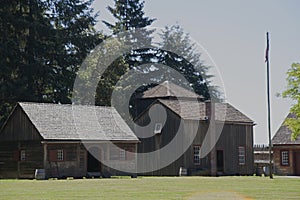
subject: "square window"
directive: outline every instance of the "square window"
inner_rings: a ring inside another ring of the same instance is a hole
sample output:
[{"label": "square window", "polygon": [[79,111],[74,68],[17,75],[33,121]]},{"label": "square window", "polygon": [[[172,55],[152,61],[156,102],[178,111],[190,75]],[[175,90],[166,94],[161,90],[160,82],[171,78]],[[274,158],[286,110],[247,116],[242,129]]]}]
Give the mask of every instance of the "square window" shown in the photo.
[{"label": "square window", "polygon": [[245,147],[241,146],[238,148],[238,155],[239,165],[245,165]]},{"label": "square window", "polygon": [[20,153],[20,159],[21,161],[25,161],[26,159],[26,151],[25,150],[21,150]]},{"label": "square window", "polygon": [[156,123],[155,126],[154,133],[156,134],[160,134],[162,129],[162,123]]},{"label": "square window", "polygon": [[289,164],[289,151],[281,151],[281,165],[288,166]]},{"label": "square window", "polygon": [[194,164],[196,165],[200,165],[200,146],[199,145],[195,145],[193,148],[193,156]]},{"label": "square window", "polygon": [[64,153],[62,149],[58,150],[57,151],[57,160],[59,161],[63,161],[64,159]]}]

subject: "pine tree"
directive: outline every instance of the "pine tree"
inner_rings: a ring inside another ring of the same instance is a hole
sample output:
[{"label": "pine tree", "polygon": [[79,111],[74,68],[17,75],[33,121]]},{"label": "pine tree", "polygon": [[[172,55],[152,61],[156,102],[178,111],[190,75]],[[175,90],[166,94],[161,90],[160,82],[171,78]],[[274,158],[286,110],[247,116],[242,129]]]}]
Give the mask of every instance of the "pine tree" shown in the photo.
[{"label": "pine tree", "polygon": [[48,16],[56,32],[56,42],[55,46],[57,47],[53,53],[53,66],[55,66],[56,76],[56,80],[61,80],[61,82],[56,81],[54,87],[54,92],[52,97],[56,102],[69,103],[75,76],[79,66],[91,50],[102,41],[103,36],[95,31],[94,27],[96,23],[97,14],[93,16],[93,10],[91,7],[93,0],[84,1],[78,0],[50,0],[47,8],[51,8],[50,13],[48,10]]},{"label": "pine tree", "polygon": [[95,24],[95,16],[92,15],[91,0],[82,2],[78,0],[47,0],[41,1],[37,0],[17,1],[13,1],[5,0],[1,6],[0,11],[0,81],[0,116],[3,116],[0,120],[1,125],[16,102],[20,101],[53,102],[70,103],[70,98],[77,69],[85,57],[101,40],[100,34],[95,31],[93,27]]},{"label": "pine tree", "polygon": [[208,73],[210,67],[206,66],[200,58],[201,56],[200,52],[198,52],[196,48],[196,44],[191,41],[189,34],[185,33],[183,29],[177,24],[172,26],[166,26],[160,35],[162,40],[160,44],[160,49],[172,49],[172,52],[164,52],[160,54],[159,61],[173,68],[179,72],[187,79],[189,83],[197,94],[202,95],[206,99],[212,98],[220,101],[222,98],[220,93],[216,87],[211,85],[211,80],[210,80],[213,76]]},{"label": "pine tree", "polygon": [[115,24],[112,24],[106,21],[102,22],[115,34],[119,33],[119,32],[131,30],[139,28],[144,28],[152,24],[155,20],[144,16],[145,14],[143,10],[144,8],[144,1],[136,0],[115,0],[115,6],[114,8],[109,6],[108,7],[109,12],[113,15],[116,20]]},{"label": "pine tree", "polygon": [[[123,37],[119,37],[125,45],[128,41],[132,43],[137,46],[145,45],[146,46],[151,44],[151,36],[150,36],[153,31],[144,29],[148,26],[152,24],[155,19],[150,19],[149,17],[145,17],[144,8],[144,2],[137,0],[115,0],[115,5],[112,7],[108,6],[108,10],[113,16],[117,21],[113,24],[103,20],[103,23],[112,31],[112,35],[116,35],[120,33],[125,33]],[[139,49],[140,50],[135,50],[126,55],[122,56],[111,64],[106,71],[102,76],[99,82],[96,94],[96,105],[111,105],[111,95],[114,89],[116,84],[119,80],[121,76],[134,67],[137,63],[136,58],[142,54],[143,54],[143,50]]]}]

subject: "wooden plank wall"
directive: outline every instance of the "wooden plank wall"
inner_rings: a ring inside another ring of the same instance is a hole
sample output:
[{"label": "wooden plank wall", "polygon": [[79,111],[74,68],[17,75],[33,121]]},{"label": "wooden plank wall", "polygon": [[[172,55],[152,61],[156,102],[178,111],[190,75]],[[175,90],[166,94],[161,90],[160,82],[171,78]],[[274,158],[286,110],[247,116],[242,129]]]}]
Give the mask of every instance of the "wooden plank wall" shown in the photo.
[{"label": "wooden plank wall", "polygon": [[[216,148],[219,149],[224,150],[224,174],[229,175],[253,175],[254,171],[253,165],[254,161],[253,150],[253,137],[252,126],[248,125],[229,124],[225,124],[220,138],[217,144]],[[238,150],[238,146],[245,146],[245,151],[246,161],[245,165],[239,165]]]},{"label": "wooden plank wall", "polygon": [[[275,145],[273,148],[273,159],[275,171],[273,172],[278,175],[295,175],[296,171],[295,172],[295,167],[298,167],[295,162],[296,160],[294,156],[296,156],[295,153],[296,152],[300,152],[300,145]],[[289,153],[289,164],[284,166],[282,165],[281,164],[281,151],[288,151]]]},{"label": "wooden plank wall", "polygon": [[[23,141],[21,142],[10,142],[0,143],[0,178],[28,178],[30,179],[34,177],[35,170],[39,168],[43,168],[43,153],[42,144],[38,141]],[[24,160],[20,160],[20,153],[21,149],[25,151],[26,159]]]},{"label": "wooden plank wall", "polygon": [[[252,175],[254,171],[253,166],[253,128],[251,125],[233,124],[225,124],[225,127],[219,127],[218,129],[223,128],[222,133],[216,145],[216,150],[223,150],[224,154],[224,175]],[[190,133],[197,132],[196,136],[193,143],[181,157],[168,166],[162,169],[147,173],[141,173],[141,175],[163,175],[174,176],[178,175],[180,167],[187,168],[190,174],[206,175],[210,175],[210,154],[201,159],[201,165],[194,165],[193,160],[193,146],[202,144],[204,138],[207,133],[208,123],[204,121],[198,122],[190,120],[184,120],[184,128],[185,136],[177,138],[178,148],[173,150],[182,152],[182,143],[194,135]],[[149,138],[140,138],[141,142],[138,145],[138,151],[141,153],[150,152],[161,148],[169,143],[176,135],[180,120],[178,116],[167,108],[167,118],[168,120],[162,130],[161,135],[157,135]],[[138,168],[142,168],[148,166],[157,167],[160,163],[160,156],[158,154],[156,159],[152,160],[147,159],[144,155],[141,160],[138,160]],[[246,165],[238,165],[238,146],[245,146],[246,154]],[[147,125],[150,121],[148,113],[144,113],[136,122],[140,125]],[[160,120],[159,113],[152,118]],[[146,130],[150,135],[154,130],[154,126],[153,129]]]},{"label": "wooden plank wall", "polygon": [[[78,143],[73,144],[73,143],[70,144],[66,143],[63,143],[59,144],[46,144],[47,146],[47,162],[45,163],[46,177],[49,178],[53,178],[74,177],[82,177],[86,175],[85,166],[86,159],[85,150],[83,146]],[[56,151],[59,150],[63,150],[64,154],[64,160],[62,161],[55,160],[51,160],[51,156],[50,158],[51,153]]]},{"label": "wooden plank wall", "polygon": [[1,142],[0,145],[0,178],[18,178],[18,162],[16,157],[15,159],[15,152],[16,152],[18,148],[18,144],[14,142]]},{"label": "wooden plank wall", "polygon": [[0,141],[25,141],[36,140],[40,140],[42,139],[35,127],[32,124],[28,117],[21,108],[20,106],[17,106],[7,122],[4,126],[2,131],[0,134]]}]

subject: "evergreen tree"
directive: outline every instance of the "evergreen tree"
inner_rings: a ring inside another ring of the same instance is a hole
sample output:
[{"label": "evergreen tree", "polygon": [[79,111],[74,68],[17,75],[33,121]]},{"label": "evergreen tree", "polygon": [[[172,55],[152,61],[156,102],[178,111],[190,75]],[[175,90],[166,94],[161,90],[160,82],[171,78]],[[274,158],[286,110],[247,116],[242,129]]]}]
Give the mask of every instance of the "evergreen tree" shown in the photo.
[{"label": "evergreen tree", "polygon": [[[117,82],[109,81],[115,77],[121,78],[122,74],[116,74],[116,72],[122,72],[126,73],[129,69],[135,70],[142,78],[147,83],[155,81],[158,84],[164,80],[170,80],[184,87],[192,86],[195,92],[203,96],[207,99],[213,98],[220,99],[220,94],[215,87],[210,86],[210,81],[211,75],[208,74],[209,67],[205,66],[200,59],[200,53],[195,52],[195,44],[192,43],[188,35],[184,34],[183,30],[177,25],[174,26],[168,27],[162,32],[161,36],[162,42],[159,49],[147,48],[135,50],[124,56],[120,60],[109,67],[106,75],[109,79],[103,78],[99,85],[97,95],[100,97],[99,100],[106,99],[106,103],[110,105],[110,98],[106,97],[115,89],[114,84]],[[151,24],[154,20],[144,16],[145,13],[143,11],[144,3],[137,0],[115,0],[115,7],[108,7],[109,12],[115,17],[116,22],[112,24],[106,21],[103,21],[112,32],[114,34],[125,31],[130,31],[130,34],[126,35],[123,42],[129,41],[133,42],[139,46],[143,46],[147,47],[151,46],[152,39],[151,35],[153,31],[144,29]],[[163,64],[176,70],[184,76],[188,81],[190,85],[184,85],[182,81],[170,76],[169,70],[164,71],[150,64]],[[143,84],[132,96],[131,102],[129,106],[131,113],[135,113],[133,98],[156,84]],[[131,80],[127,80],[123,83],[131,83],[133,86],[123,85],[122,90],[130,90],[130,87],[136,87],[135,80],[129,77],[126,78]],[[169,52],[162,49],[173,49],[177,52]],[[134,33],[137,28],[141,30],[138,35]],[[108,85],[109,82],[109,87],[102,87]],[[148,66],[142,65],[148,63]],[[120,99],[119,103],[124,101]],[[127,105],[121,105],[122,108]]]},{"label": "evergreen tree", "polygon": [[53,47],[44,48],[47,43],[45,38],[50,37],[53,33],[48,20],[43,18],[43,9],[45,8],[45,4],[34,0],[28,1],[7,1],[3,3],[0,9],[0,44],[1,46],[0,51],[1,59],[0,57],[1,73],[0,79],[1,91],[1,110],[0,117],[2,115],[1,124],[8,114],[14,104],[18,101],[40,101],[43,97],[43,90],[49,86],[49,83],[46,81],[48,77],[48,69],[45,65],[45,58],[49,51],[51,51]]},{"label": "evergreen tree", "polygon": [[48,10],[48,16],[51,21],[51,23],[56,31],[56,49],[53,56],[56,60],[53,60],[53,66],[55,66],[56,76],[56,80],[61,80],[61,82],[55,82],[54,94],[53,98],[56,102],[69,103],[75,76],[79,66],[91,50],[102,41],[103,36],[95,31],[94,27],[96,23],[97,14],[93,16],[93,10],[91,7],[93,0],[84,1],[78,0],[49,0],[48,8],[51,8],[50,13]]},{"label": "evergreen tree", "polygon": [[[222,97],[216,86],[212,86],[210,80],[213,76],[209,74],[209,66],[204,65],[201,59],[201,55],[196,48],[196,44],[192,42],[189,35],[185,33],[179,25],[174,25],[165,27],[165,29],[160,33],[161,41],[158,49],[149,49],[145,56],[140,56],[144,59],[136,63],[137,66],[143,64],[148,63],[147,65],[143,65],[143,69],[136,68],[139,72],[145,82],[157,82],[157,84],[146,84],[140,87],[133,96],[138,96],[146,90],[157,85],[165,80],[169,80],[176,84],[189,89],[191,86],[196,93],[204,97],[205,100],[213,99],[216,101],[222,101]],[[187,82],[179,78],[170,71],[175,70],[183,76],[187,81]],[[159,67],[163,65],[153,65],[150,63],[157,64],[162,64],[169,68]],[[131,107],[134,108],[133,98],[132,100]]]},{"label": "evergreen tree", "polygon": [[90,7],[92,0],[87,1],[71,0],[46,0],[42,1],[38,0],[16,1],[4,0],[0,8],[0,69],[0,117],[1,115],[0,124],[2,124],[14,104],[19,101],[54,102],[69,103],[76,71],[85,57],[101,40],[100,35],[94,30],[95,18],[92,14],[93,10]]},{"label": "evergreen tree", "polygon": [[[144,28],[152,24],[155,20],[144,16],[145,14],[143,10],[144,8],[144,1],[136,0],[115,0],[115,6],[114,8],[109,6],[108,7],[109,12],[113,15],[116,20],[117,21],[113,24],[112,24],[106,21],[102,21],[113,33],[114,34],[125,31]],[[143,39],[148,38],[148,37],[151,33],[146,31]]]},{"label": "evergreen tree", "polygon": [[[213,76],[208,73],[209,66],[204,65],[202,60],[200,59],[201,55],[195,47],[197,45],[191,41],[189,34],[186,34],[182,28],[178,24],[171,26],[166,26],[160,35],[162,40],[160,44],[160,49],[164,52],[161,52],[159,58],[160,62],[164,64],[173,68],[179,72],[186,78],[197,94],[202,95],[206,99],[212,98],[220,101],[222,97],[220,93],[216,87],[211,85],[211,81],[210,80]],[[164,51],[165,49],[172,50],[172,52]]]},{"label": "evergreen tree", "polygon": [[[149,17],[145,17],[144,8],[144,2],[139,0],[115,0],[115,4],[114,7],[107,6],[109,11],[117,21],[114,23],[110,23],[106,21],[102,22],[111,30],[113,35],[115,35],[119,33],[126,32],[123,38],[120,38],[125,46],[128,41],[133,43],[137,46],[145,45],[146,46],[151,44],[151,36],[150,36],[153,31],[144,29],[148,26],[152,24],[155,19],[150,19]],[[119,80],[122,75],[126,73],[129,69],[134,67],[137,63],[137,58],[144,54],[142,49],[138,49],[133,51],[126,55],[122,56],[111,64],[106,71],[102,76],[99,82],[96,94],[96,105],[111,105],[111,95],[114,89],[116,84]]]}]

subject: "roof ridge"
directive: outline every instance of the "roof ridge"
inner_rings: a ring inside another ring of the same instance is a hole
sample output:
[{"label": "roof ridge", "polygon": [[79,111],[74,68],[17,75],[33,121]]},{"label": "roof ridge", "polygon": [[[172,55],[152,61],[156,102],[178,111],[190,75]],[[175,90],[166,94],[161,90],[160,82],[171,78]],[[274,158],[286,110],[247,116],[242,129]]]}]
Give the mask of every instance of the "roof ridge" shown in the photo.
[{"label": "roof ridge", "polygon": [[167,85],[166,90],[167,88],[167,96],[170,96],[170,86],[169,81],[165,81]]},{"label": "roof ridge", "polygon": [[[172,96],[179,98],[177,97],[195,98],[199,98],[203,99],[203,96],[202,96],[198,94],[194,91],[182,86],[176,84],[171,81],[165,81],[149,89],[144,92],[142,98],[150,98],[169,97],[174,97]],[[165,88],[167,90],[165,90],[161,88]]]},{"label": "roof ridge", "polygon": [[18,102],[18,104],[22,104],[35,105],[33,104],[40,105],[48,105],[63,106],[80,106],[95,107],[100,107],[104,108],[115,109],[115,107],[113,106],[107,106],[103,105],[105,106],[99,105],[90,105],[78,104],[62,103],[64,104],[58,103],[42,102]]}]

